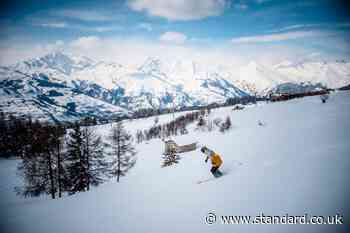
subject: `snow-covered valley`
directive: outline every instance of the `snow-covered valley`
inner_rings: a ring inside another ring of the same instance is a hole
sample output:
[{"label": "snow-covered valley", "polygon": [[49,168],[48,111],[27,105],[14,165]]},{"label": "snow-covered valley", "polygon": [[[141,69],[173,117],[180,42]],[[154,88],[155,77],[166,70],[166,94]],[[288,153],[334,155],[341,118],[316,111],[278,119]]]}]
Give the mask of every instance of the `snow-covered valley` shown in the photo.
[{"label": "snow-covered valley", "polygon": [[[56,200],[41,198],[23,199],[15,196],[10,184],[16,183],[15,168],[16,162],[0,160],[1,171],[0,228],[2,232],[21,233],[101,232],[243,232],[346,232],[346,225],[224,225],[218,220],[214,225],[207,225],[204,220],[209,212],[214,212],[218,217],[222,215],[245,215],[256,216],[262,212],[266,215],[320,215],[329,216],[338,214],[343,215],[347,223],[350,210],[348,205],[350,193],[348,182],[350,167],[350,120],[350,91],[332,93],[326,104],[322,104],[319,97],[310,97],[283,102],[252,105],[240,111],[232,111],[232,107],[214,109],[209,116],[212,119],[230,116],[232,121],[232,129],[224,134],[218,131],[206,132],[195,130],[195,123],[188,127],[189,134],[172,137],[179,144],[197,142],[201,145],[205,145],[220,154],[223,160],[222,170],[227,174],[216,180],[200,184],[196,182],[211,178],[210,165],[204,162],[205,156],[198,150],[181,154],[181,159],[178,164],[161,169],[163,142],[158,138],[136,145],[138,162],[119,183],[112,180],[90,191]],[[154,117],[125,121],[126,129],[134,135],[137,129],[149,129],[154,123]],[[111,124],[95,126],[98,133],[105,138],[109,133]],[[172,114],[159,116],[159,123],[166,123],[172,119]]]}]

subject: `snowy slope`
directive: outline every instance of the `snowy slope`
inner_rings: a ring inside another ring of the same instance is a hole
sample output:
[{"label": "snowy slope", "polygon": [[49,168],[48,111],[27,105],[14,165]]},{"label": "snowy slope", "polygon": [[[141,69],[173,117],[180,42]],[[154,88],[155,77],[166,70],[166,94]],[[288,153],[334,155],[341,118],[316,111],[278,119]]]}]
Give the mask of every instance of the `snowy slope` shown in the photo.
[{"label": "snowy slope", "polygon": [[127,110],[90,96],[83,93],[77,90],[66,81],[62,82],[60,78],[49,76],[43,73],[36,73],[28,74],[21,71],[4,68],[0,68],[0,73],[3,75],[0,79],[0,109],[6,113],[20,116],[25,115],[30,115],[35,119],[54,121],[68,121],[77,120],[82,117],[91,116],[98,118],[107,118],[115,116],[124,116],[130,114]]},{"label": "snowy slope", "polygon": [[[350,192],[347,186],[350,167],[350,145],[348,141],[350,134],[350,92],[338,92],[331,95],[328,103],[322,104],[318,97],[311,97],[284,102],[252,106],[242,111],[232,111],[230,107],[213,110],[211,118],[231,116],[233,129],[227,133],[194,131],[194,124],[190,128],[190,134],[174,138],[180,144],[197,141],[208,146],[219,153],[224,161],[222,170],[228,173],[220,179],[197,185],[196,182],[211,177],[209,172],[210,166],[204,163],[204,157],[198,150],[184,154],[178,165],[160,169],[163,146],[159,139],[137,145],[138,157],[137,164],[120,183],[111,181],[87,193],[82,193],[56,201],[36,199],[7,203],[5,199],[0,199],[0,207],[3,214],[0,221],[0,228],[13,232],[39,233],[44,232],[126,232],[280,232],[345,232],[346,225],[223,225],[219,221],[211,226],[204,224],[204,218],[208,212],[215,212],[219,219],[219,215],[250,215],[255,216],[262,212],[266,215],[302,215],[306,213],[310,215],[334,215],[338,213],[346,217],[350,215],[350,210],[347,204]],[[126,121],[126,128],[134,133],[136,129],[144,129],[153,124],[154,118]],[[106,138],[111,125],[98,126],[98,132]],[[172,115],[162,115],[160,121],[165,122],[171,119]],[[265,123],[263,127],[258,125],[259,119]]]}]

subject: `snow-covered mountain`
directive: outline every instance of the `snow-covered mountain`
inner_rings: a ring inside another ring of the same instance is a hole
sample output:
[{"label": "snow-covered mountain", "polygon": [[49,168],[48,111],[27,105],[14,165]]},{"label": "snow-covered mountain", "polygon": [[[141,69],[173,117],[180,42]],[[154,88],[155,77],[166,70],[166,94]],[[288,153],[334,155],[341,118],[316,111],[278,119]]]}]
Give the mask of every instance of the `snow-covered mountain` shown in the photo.
[{"label": "snow-covered mountain", "polygon": [[350,63],[343,60],[339,61],[328,62],[324,61],[322,62],[308,61],[298,62],[294,63],[289,61],[284,61],[274,66],[269,67],[253,62],[251,62],[247,65],[240,68],[237,75],[238,77],[233,81],[236,85],[252,94],[263,95],[274,90],[277,90],[280,85],[290,84],[288,92],[294,93],[302,91],[310,91],[314,89],[319,89],[320,87],[337,88],[344,86],[350,83]]},{"label": "snow-covered mountain", "polygon": [[301,81],[303,82],[320,83],[331,88],[338,88],[342,86],[348,85],[350,82],[350,62],[343,60],[337,60],[332,62],[324,61],[317,61],[319,62],[311,61],[300,62],[285,64],[280,64],[275,66],[274,69],[275,71],[288,77],[290,81],[296,83]]},{"label": "snow-covered mountain", "polygon": [[3,111],[15,114],[30,114],[38,118],[57,120],[72,120],[89,115],[101,118],[126,115],[133,111],[144,108],[164,108],[203,105],[214,102],[224,103],[227,98],[240,97],[251,95],[263,95],[274,90],[281,90],[280,86],[287,86],[282,90],[294,92],[313,89],[321,86],[336,87],[344,86],[350,83],[350,63],[345,61],[325,62],[306,62],[293,63],[287,61],[271,67],[264,66],[253,61],[243,67],[235,67],[227,65],[204,64],[196,61],[187,59],[179,60],[162,60],[150,57],[145,60],[143,64],[127,65],[110,62],[98,61],[82,56],[77,56],[60,52],[54,52],[45,56],[28,60],[6,67],[0,67],[0,106]]},{"label": "snow-covered mountain", "polygon": [[128,110],[99,99],[80,91],[79,87],[81,86],[80,81],[72,77],[72,74],[83,70],[94,65],[93,61],[84,57],[69,57],[61,53],[52,53],[41,58],[24,61],[8,67],[0,67],[0,109],[5,112],[16,115],[30,115],[36,119],[55,121],[71,121],[80,119],[81,117],[92,116],[99,118],[121,117],[129,114]]}]

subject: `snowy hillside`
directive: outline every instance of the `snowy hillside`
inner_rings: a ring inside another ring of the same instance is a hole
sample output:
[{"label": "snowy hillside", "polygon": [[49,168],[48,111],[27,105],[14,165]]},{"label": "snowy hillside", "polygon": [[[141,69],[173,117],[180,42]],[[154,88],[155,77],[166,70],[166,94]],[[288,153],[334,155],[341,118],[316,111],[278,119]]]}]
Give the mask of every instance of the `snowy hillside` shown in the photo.
[{"label": "snowy hillside", "polygon": [[[210,64],[201,63],[193,60],[164,60],[150,57],[141,64],[126,65],[110,62],[98,61],[82,56],[54,52],[45,56],[24,61],[8,67],[0,67],[0,93],[1,99],[0,106],[4,111],[20,115],[31,114],[38,118],[56,120],[74,120],[82,116],[90,115],[102,118],[113,116],[127,115],[131,111],[146,108],[158,109],[178,107],[205,105],[215,102],[223,104],[228,98],[252,95],[262,96],[272,91],[281,89],[279,85],[288,86],[287,90],[293,93],[302,90],[314,90],[324,86],[333,88],[347,85],[350,81],[350,63],[344,61],[326,62],[320,63],[309,61],[294,64],[290,62],[286,62],[270,67],[264,66],[253,61],[246,65],[238,67],[228,65]],[[74,111],[66,106],[73,103],[76,107]]]},{"label": "snowy hillside", "polygon": [[[345,232],[347,225],[221,225],[220,215],[255,216],[262,212],[266,215],[290,215],[329,216],[339,214],[347,219],[350,213],[348,204],[350,194],[347,186],[350,168],[350,145],[348,141],[350,134],[350,92],[337,92],[332,94],[326,104],[322,104],[319,97],[310,97],[283,102],[250,106],[241,111],[233,111],[230,107],[213,110],[209,117],[213,119],[231,116],[233,129],[225,133],[197,131],[193,123],[189,128],[189,134],[172,138],[180,144],[197,142],[214,150],[223,157],[222,171],[227,175],[198,185],[197,181],[211,178],[210,165],[205,163],[203,154],[198,150],[182,154],[179,164],[165,168],[160,168],[163,143],[158,139],[136,145],[138,159],[135,167],[118,183],[111,181],[91,191],[56,200],[5,198],[0,198],[1,219],[0,228],[12,233],[81,232],[87,233],[108,232],[218,232]],[[155,123],[153,118],[124,121],[126,128],[133,133],[140,129],[147,129]],[[97,131],[106,139],[112,125],[97,126]],[[204,223],[209,212],[217,214],[217,222],[210,226]],[[3,197],[9,196],[8,181],[1,180],[1,187]],[[160,123],[166,122],[172,119],[172,115],[161,115]],[[0,166],[9,166],[4,161],[0,161]],[[258,125],[258,121],[264,122],[263,126]],[[12,181],[14,174],[8,176]]]},{"label": "snowy hillside", "polygon": [[50,77],[43,73],[36,73],[28,74],[20,71],[4,68],[0,68],[0,74],[3,78],[0,78],[0,107],[3,112],[19,116],[26,115],[30,115],[35,119],[54,121],[68,121],[77,120],[82,117],[91,116],[98,118],[107,118],[116,116],[124,116],[130,114],[127,110],[117,106],[90,96],[85,94],[68,84],[69,79],[62,82],[62,79]]}]

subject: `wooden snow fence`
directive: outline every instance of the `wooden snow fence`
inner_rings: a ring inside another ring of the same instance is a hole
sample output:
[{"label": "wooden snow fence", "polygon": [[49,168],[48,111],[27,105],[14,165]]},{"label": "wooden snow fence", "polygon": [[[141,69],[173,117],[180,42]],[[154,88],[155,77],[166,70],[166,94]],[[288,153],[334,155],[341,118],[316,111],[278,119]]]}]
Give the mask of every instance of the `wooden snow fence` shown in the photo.
[{"label": "wooden snow fence", "polygon": [[192,151],[196,149],[197,147],[197,142],[189,144],[183,145],[178,145],[175,141],[171,140],[166,140],[168,141],[164,141],[165,145],[165,147],[164,154],[165,154],[182,153]]}]

